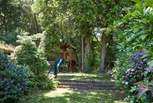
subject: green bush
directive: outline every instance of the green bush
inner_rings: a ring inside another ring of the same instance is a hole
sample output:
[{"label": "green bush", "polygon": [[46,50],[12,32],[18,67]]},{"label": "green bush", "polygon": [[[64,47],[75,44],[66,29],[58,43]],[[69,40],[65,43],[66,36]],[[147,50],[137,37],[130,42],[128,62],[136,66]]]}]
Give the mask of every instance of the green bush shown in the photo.
[{"label": "green bush", "polygon": [[148,65],[147,64],[146,58],[144,58],[144,53],[143,51],[139,51],[137,52],[136,52],[130,57],[132,62],[129,69],[124,73],[123,78],[124,78],[123,81],[124,86],[127,91],[128,96],[127,97],[128,101],[131,103],[149,103],[153,102],[153,83],[152,85],[153,77],[153,67]]},{"label": "green bush", "polygon": [[135,6],[132,6],[127,14],[123,18],[118,21],[115,22],[115,26],[114,33],[115,34],[114,39],[116,43],[116,55],[117,61],[116,59],[114,70],[113,68],[114,74],[114,76],[117,81],[121,83],[123,79],[122,78],[123,72],[127,70],[130,65],[130,63],[127,58],[135,51],[142,49],[146,49],[148,52],[148,59],[153,57],[153,35],[152,36],[153,28],[152,30],[153,24],[153,14],[151,9],[153,6],[152,0],[144,1],[143,6],[140,4],[142,4],[141,0],[135,0]]},{"label": "green bush", "polygon": [[45,60],[44,56],[43,58],[40,52],[38,52],[35,42],[34,43],[30,37],[24,37],[22,38],[21,38],[20,42],[19,40],[20,45],[16,47],[14,58],[16,60],[17,64],[25,65],[29,66],[29,67],[35,75],[40,75],[44,74],[44,73],[47,69],[48,68],[47,61],[48,60]]},{"label": "green bush", "polygon": [[31,79],[31,81],[29,81],[29,88],[33,88],[46,89],[51,89],[55,88],[57,83],[53,83],[55,82],[53,80],[49,80],[49,78],[45,75],[46,71],[48,68],[47,60],[46,60],[44,56],[45,56],[44,53],[43,49],[37,48],[35,41],[37,41],[36,38],[29,36],[22,36],[21,38],[20,36],[18,41],[20,45],[16,47],[14,56],[14,60],[15,60],[17,64],[24,65],[28,66],[34,74],[34,78]]},{"label": "green bush", "polygon": [[7,56],[2,53],[0,53],[0,103],[16,103],[19,98],[20,97],[27,91],[29,83],[28,85],[29,78],[32,76],[30,75],[32,75],[30,70],[27,67],[23,66],[18,66],[14,64],[12,64]]},{"label": "green bush", "polygon": [[[121,84],[126,87],[125,90],[127,91],[128,99],[131,103],[151,103],[150,100],[152,99],[151,95],[150,90],[152,87],[152,83],[149,78],[153,79],[151,75],[145,75],[148,74],[147,72],[145,67],[141,68],[133,68],[131,63],[128,59],[129,57],[134,51],[143,50],[147,51],[146,53],[148,61],[152,60],[153,56],[153,34],[152,36],[153,30],[153,9],[152,11],[153,5],[153,1],[151,0],[142,1],[140,0],[134,0],[135,4],[133,7],[130,7],[128,14],[123,17],[122,19],[117,22],[115,22],[115,27],[114,31],[115,35],[114,39],[116,42],[116,58],[117,58],[114,69],[113,68],[114,74],[114,76],[117,82],[117,83]],[[125,78],[125,74],[127,76],[126,79],[129,82],[122,84]],[[149,72],[150,73],[149,74],[153,74]]]},{"label": "green bush", "polygon": [[48,90],[57,88],[58,82],[48,79],[48,77],[44,75],[40,75],[42,76],[37,76],[37,79],[36,77],[35,82],[38,88],[42,90]]},{"label": "green bush", "polygon": [[16,41],[18,33],[14,32],[9,32],[5,33],[1,33],[0,37],[0,41],[3,41],[8,44],[16,44]]}]

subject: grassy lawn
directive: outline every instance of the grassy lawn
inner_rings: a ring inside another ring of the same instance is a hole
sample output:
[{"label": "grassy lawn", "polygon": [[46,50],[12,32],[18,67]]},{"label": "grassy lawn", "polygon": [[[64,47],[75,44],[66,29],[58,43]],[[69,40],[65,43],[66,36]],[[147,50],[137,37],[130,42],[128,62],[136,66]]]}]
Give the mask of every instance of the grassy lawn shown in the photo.
[{"label": "grassy lawn", "polygon": [[111,78],[109,74],[93,74],[79,73],[60,73],[59,72],[58,77],[57,79],[62,80],[110,80]]},{"label": "grassy lawn", "polygon": [[[22,98],[21,99],[19,103],[127,103],[123,101],[124,97],[123,94],[118,91],[114,91],[94,90],[90,90],[76,91],[71,89],[65,88],[57,88],[56,90],[48,91],[36,91],[27,96],[26,96]],[[105,74],[105,75],[90,74],[80,73],[59,73],[58,76],[58,80],[110,80],[110,76]]]},{"label": "grassy lawn", "polygon": [[117,92],[111,91],[98,91],[100,90],[96,91],[75,91],[68,89],[56,89],[58,90],[50,91],[38,91],[30,95],[20,99],[22,100],[18,103],[127,103],[122,101],[123,99],[123,98],[120,93],[116,91]]}]

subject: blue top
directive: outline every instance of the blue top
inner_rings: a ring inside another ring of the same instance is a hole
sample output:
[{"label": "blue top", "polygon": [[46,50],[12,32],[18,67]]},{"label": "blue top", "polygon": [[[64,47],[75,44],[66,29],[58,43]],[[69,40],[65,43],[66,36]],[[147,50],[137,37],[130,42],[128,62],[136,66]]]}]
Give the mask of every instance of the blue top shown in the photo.
[{"label": "blue top", "polygon": [[54,63],[52,67],[50,68],[49,73],[51,72],[51,68],[54,72],[55,73],[57,73],[59,70],[58,71],[59,67],[63,61],[63,59],[61,58],[57,58]]},{"label": "blue top", "polygon": [[54,66],[58,66],[58,68],[61,64],[63,60],[62,58],[57,58],[55,61]]}]

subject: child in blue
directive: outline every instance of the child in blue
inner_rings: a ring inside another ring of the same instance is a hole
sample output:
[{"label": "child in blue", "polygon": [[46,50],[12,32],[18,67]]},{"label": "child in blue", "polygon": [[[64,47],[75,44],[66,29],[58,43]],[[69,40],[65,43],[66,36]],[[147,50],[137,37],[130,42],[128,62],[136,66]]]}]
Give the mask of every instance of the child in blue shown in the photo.
[{"label": "child in blue", "polygon": [[50,73],[52,68],[53,70],[55,78],[57,78],[57,73],[59,72],[59,68],[61,64],[63,61],[63,59],[61,58],[57,58],[54,63],[52,67],[51,69],[50,67],[49,73]]}]

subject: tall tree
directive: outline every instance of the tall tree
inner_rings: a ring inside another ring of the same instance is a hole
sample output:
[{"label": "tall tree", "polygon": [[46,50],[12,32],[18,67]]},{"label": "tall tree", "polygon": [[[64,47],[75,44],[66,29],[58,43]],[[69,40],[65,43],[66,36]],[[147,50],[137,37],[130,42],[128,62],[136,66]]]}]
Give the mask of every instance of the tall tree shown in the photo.
[{"label": "tall tree", "polygon": [[93,33],[94,23],[96,19],[96,8],[93,1],[89,0],[71,0],[69,4],[70,9],[74,17],[75,21],[74,21],[76,25],[78,30],[79,30],[82,40],[81,39],[82,45],[82,70],[87,69],[88,69],[88,62],[91,50],[91,38]]},{"label": "tall tree", "polygon": [[93,40],[94,35],[95,37],[94,30],[96,28],[100,28],[103,30],[101,34],[101,47],[100,60],[101,58],[100,65],[100,72],[104,72],[107,68],[111,68],[113,64],[113,55],[111,47],[113,44],[113,36],[111,33],[112,29],[111,25],[113,24],[114,20],[116,20],[122,16],[122,8],[123,8],[127,5],[129,5],[129,0],[125,2],[126,1],[120,0],[82,0],[64,0],[66,1],[60,0],[36,0],[34,8],[35,6],[36,13],[39,13],[38,17],[42,25],[42,31],[46,31],[47,39],[47,41],[51,40],[51,42],[47,42],[46,45],[46,49],[47,53],[51,53],[52,45],[54,41],[54,44],[58,42],[61,38],[70,42],[73,37],[77,37],[76,33],[78,33],[82,39],[79,41],[82,42],[82,70],[86,70],[88,69],[89,59],[92,54],[91,51],[91,44]]},{"label": "tall tree", "polygon": [[8,43],[14,43],[16,39],[17,32],[17,28],[20,27],[21,21],[20,16],[21,18],[21,11],[17,1],[15,0],[0,0],[0,40],[4,41]]},{"label": "tall tree", "polygon": [[113,36],[111,32],[112,30],[112,26],[114,21],[118,19],[123,15],[124,15],[123,12],[123,7],[124,9],[127,5],[127,7],[131,5],[131,2],[129,0],[125,2],[124,0],[96,0],[95,3],[97,6],[97,14],[96,18],[97,22],[96,20],[97,25],[96,25],[97,27],[102,29],[101,36],[101,45],[100,62],[100,66],[99,71],[102,72],[103,72],[108,69],[112,69],[113,65],[113,61],[115,57],[114,56],[112,49],[113,43]]}]

